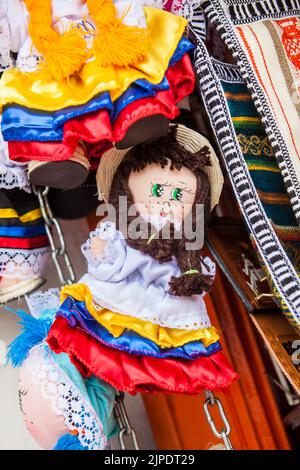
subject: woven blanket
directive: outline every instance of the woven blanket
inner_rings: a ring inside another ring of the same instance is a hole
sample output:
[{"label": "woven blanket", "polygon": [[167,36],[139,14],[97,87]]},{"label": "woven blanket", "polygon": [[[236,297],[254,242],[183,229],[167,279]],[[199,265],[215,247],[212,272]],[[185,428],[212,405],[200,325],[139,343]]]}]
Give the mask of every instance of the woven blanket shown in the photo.
[{"label": "woven blanket", "polygon": [[269,140],[245,83],[230,83],[220,80],[224,91],[239,145],[246,162],[251,177],[263,207],[278,237],[282,243],[293,265],[299,274],[300,268],[300,229],[295,218],[284,184],[282,176],[271,145]]},{"label": "woven blanket", "polygon": [[[267,139],[255,107],[249,100],[249,95],[238,66],[232,65],[226,65],[210,57],[204,42],[198,37],[194,37],[197,44],[194,63],[199,82],[199,87],[210,121],[223,156],[224,161],[236,198],[263,267],[266,272],[276,299],[283,312],[295,328],[300,332],[300,282],[289,245],[296,246],[294,236],[298,239],[298,228],[290,208],[283,183],[277,187],[278,181],[266,181],[266,177],[274,173],[275,178],[281,177],[273,151],[273,147]],[[236,94],[240,95],[240,108],[236,99]],[[260,179],[259,171],[265,171],[264,177]],[[241,106],[244,100],[247,111],[243,110]],[[242,84],[244,88],[236,88],[235,84]],[[232,109],[228,108],[232,102]],[[274,205],[275,201],[281,204]],[[282,205],[286,206],[283,211]],[[280,210],[277,215],[278,206]]]},{"label": "woven blanket", "polygon": [[216,25],[222,37],[233,54],[255,102],[256,107],[262,119],[279,165],[298,224],[300,224],[300,80],[300,0],[285,1],[251,0],[240,1],[232,0],[208,0],[203,3],[204,11],[209,21]]}]

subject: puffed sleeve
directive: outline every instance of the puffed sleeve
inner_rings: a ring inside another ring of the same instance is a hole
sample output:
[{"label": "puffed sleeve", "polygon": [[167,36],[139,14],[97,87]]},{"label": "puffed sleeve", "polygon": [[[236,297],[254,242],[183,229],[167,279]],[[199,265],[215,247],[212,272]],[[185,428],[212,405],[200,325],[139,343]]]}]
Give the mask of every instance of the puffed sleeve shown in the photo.
[{"label": "puffed sleeve", "polygon": [[[96,267],[100,264],[114,264],[117,258],[119,257],[122,250],[122,237],[119,231],[117,231],[114,223],[107,221],[100,224],[100,226],[90,233],[89,238],[82,246],[81,249],[88,263],[89,267]],[[97,238],[106,241],[105,247],[102,253],[96,256],[92,253],[92,239]]]}]

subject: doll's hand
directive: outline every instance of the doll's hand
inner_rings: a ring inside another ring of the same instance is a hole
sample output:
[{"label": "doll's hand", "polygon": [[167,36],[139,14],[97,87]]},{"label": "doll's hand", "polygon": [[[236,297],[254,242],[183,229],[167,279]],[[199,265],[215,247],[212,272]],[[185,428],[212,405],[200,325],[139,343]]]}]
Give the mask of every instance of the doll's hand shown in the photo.
[{"label": "doll's hand", "polygon": [[103,240],[97,237],[93,237],[91,240],[91,251],[92,255],[96,258],[103,253],[104,250],[107,242],[107,240]]}]

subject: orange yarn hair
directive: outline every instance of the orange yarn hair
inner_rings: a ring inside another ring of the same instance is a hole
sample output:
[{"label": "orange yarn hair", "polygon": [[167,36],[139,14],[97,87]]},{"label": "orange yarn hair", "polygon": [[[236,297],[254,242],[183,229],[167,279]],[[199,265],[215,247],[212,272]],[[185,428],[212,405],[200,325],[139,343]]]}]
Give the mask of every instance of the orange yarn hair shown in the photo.
[{"label": "orange yarn hair", "polygon": [[87,3],[90,15],[96,24],[97,30],[93,46],[93,54],[98,64],[103,67],[107,66],[126,67],[139,63],[144,57],[147,51],[149,43],[149,32],[147,28],[142,28],[134,26],[130,26],[126,25],[122,22],[126,14],[125,11],[123,17],[119,18],[117,10],[112,0],[87,0]]},{"label": "orange yarn hair", "polygon": [[88,55],[86,42],[82,34],[77,28],[73,28],[61,34],[52,28],[52,15],[51,0],[23,0],[30,16],[29,25],[29,34],[34,46],[43,57],[41,64],[41,69],[46,71],[56,80],[68,79],[72,75],[79,71],[86,60]]}]

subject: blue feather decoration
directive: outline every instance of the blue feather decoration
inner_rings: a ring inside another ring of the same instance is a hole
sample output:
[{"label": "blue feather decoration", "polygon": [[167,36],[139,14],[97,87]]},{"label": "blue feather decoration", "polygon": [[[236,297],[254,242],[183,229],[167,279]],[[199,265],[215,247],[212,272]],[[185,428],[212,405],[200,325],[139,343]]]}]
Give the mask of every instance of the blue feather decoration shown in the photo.
[{"label": "blue feather decoration", "polygon": [[87,448],[82,446],[79,440],[78,435],[67,434],[63,434],[57,442],[53,450],[61,450],[59,451],[68,450],[88,450]]},{"label": "blue feather decoration", "polygon": [[16,311],[8,307],[5,309],[15,313],[21,320],[19,323],[21,326],[21,334],[16,338],[12,342],[8,347],[7,362],[11,362],[13,367],[20,367],[25,359],[27,358],[28,354],[32,347],[42,342],[46,337],[53,322],[53,317],[47,316],[37,319],[21,310]]}]

